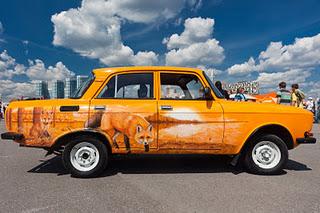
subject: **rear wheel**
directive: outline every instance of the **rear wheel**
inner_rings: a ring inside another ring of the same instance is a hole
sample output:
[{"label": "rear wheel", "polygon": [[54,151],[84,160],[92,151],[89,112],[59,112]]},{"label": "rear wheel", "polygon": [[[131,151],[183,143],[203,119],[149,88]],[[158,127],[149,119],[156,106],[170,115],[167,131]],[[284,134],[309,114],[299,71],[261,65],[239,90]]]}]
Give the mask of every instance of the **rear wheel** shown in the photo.
[{"label": "rear wheel", "polygon": [[106,168],[108,159],[108,154],[106,146],[100,140],[93,138],[85,136],[86,137],[77,138],[68,143],[63,152],[63,162],[66,168],[68,169],[72,176],[84,178],[89,177],[93,177],[98,175]]},{"label": "rear wheel", "polygon": [[288,150],[286,145],[283,140],[275,135],[268,134],[270,135],[264,135],[258,138],[250,143],[245,154],[244,162],[247,169],[251,172],[257,174],[266,174],[264,175],[273,174],[277,174],[281,172],[286,164],[288,159]]}]

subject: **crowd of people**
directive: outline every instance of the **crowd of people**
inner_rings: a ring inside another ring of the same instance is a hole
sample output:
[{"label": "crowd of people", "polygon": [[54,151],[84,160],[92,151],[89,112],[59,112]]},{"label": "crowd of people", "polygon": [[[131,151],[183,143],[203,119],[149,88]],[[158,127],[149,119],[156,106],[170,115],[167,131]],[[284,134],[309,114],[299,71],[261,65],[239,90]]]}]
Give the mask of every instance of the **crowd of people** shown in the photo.
[{"label": "crowd of people", "polygon": [[284,82],[280,82],[279,85],[279,89],[277,93],[277,102],[278,104],[289,105],[302,108],[306,108],[305,96],[304,92],[301,91],[298,84],[292,84],[291,89],[291,91],[287,90],[286,87],[286,83]]},{"label": "crowd of people", "polygon": [[[287,85],[286,82],[280,82],[279,85],[279,89],[276,94],[276,96],[277,104],[286,105],[296,107],[303,108],[308,110],[314,114],[315,122],[320,121],[320,100],[319,98],[315,100],[313,97],[308,97],[307,99],[303,91],[299,89],[299,85],[297,84],[292,84],[291,86],[291,90],[286,89]],[[248,101],[247,97],[245,95],[245,91],[243,87],[238,87],[240,88],[237,88],[236,92],[232,99],[235,101]],[[215,85],[224,97],[228,100],[229,100],[231,96],[227,90],[223,89],[221,81],[217,81],[216,80]]]},{"label": "crowd of people", "polygon": [[287,90],[286,87],[286,83],[284,82],[280,82],[279,85],[279,89],[277,93],[277,102],[278,104],[289,105],[296,107],[303,108],[308,110],[314,114],[315,121],[319,121],[320,111],[320,101],[319,99],[315,100],[313,97],[309,97],[306,99],[305,93],[301,91],[298,84],[292,84],[291,89],[291,91]]}]

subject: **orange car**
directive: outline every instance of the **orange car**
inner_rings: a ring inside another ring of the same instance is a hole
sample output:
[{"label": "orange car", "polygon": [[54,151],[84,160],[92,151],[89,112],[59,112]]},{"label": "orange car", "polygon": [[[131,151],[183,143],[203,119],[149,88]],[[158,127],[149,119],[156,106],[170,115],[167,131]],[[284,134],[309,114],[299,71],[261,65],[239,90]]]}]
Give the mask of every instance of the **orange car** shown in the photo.
[{"label": "orange car", "polygon": [[236,160],[241,158],[250,172],[262,174],[274,174],[282,170],[288,159],[288,150],[292,149],[301,144],[317,142],[311,132],[313,115],[306,110],[285,106],[258,103],[238,102],[226,101],[203,71],[197,69],[172,67],[120,67],[98,69],[93,71],[94,77],[83,85],[71,99],[49,100],[17,101],[11,102],[5,114],[8,132],[1,134],[2,139],[11,139],[23,146],[39,147],[48,150],[48,154],[54,153],[61,154],[64,164],[73,176],[82,177],[88,177],[95,176],[105,169],[110,155],[115,154],[147,153],[152,154],[219,154],[235,156]]}]

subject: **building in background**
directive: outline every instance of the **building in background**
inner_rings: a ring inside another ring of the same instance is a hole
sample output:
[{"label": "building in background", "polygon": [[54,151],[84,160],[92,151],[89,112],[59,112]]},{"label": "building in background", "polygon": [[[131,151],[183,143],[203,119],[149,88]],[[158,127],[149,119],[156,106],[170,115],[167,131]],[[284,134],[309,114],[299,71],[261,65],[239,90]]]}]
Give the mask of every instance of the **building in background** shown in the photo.
[{"label": "building in background", "polygon": [[85,75],[78,75],[76,76],[77,84],[77,89],[85,82],[87,81],[89,77]]},{"label": "building in background", "polygon": [[76,77],[66,78],[65,81],[60,80],[44,81],[37,81],[34,83],[36,92],[35,95],[36,98],[42,98],[47,99],[52,98],[50,99],[63,98],[68,98],[72,96],[81,85],[89,79],[89,77],[85,75],[77,75]]},{"label": "building in background", "polygon": [[53,94],[52,93],[52,89],[50,87],[48,88],[49,98],[52,98]]},{"label": "building in background", "polygon": [[64,93],[64,97],[67,98],[71,97],[73,95],[77,89],[77,80],[74,78],[66,78],[65,83]]},{"label": "building in background", "polygon": [[51,92],[50,98],[54,99],[59,98],[64,98],[64,82],[60,80],[54,80],[50,82],[50,86]]},{"label": "building in background", "polygon": [[35,84],[36,97],[38,98],[42,98],[46,99],[50,98],[49,92],[48,89],[48,83],[45,81],[36,81]]}]

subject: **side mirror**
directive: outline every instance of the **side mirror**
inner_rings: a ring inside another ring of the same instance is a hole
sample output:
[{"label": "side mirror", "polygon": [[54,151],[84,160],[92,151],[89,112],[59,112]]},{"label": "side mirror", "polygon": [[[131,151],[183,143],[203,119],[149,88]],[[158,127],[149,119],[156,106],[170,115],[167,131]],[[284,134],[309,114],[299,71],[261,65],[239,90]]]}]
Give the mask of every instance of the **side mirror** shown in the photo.
[{"label": "side mirror", "polygon": [[212,88],[206,87],[204,89],[204,98],[207,100],[212,100],[211,89]]}]

